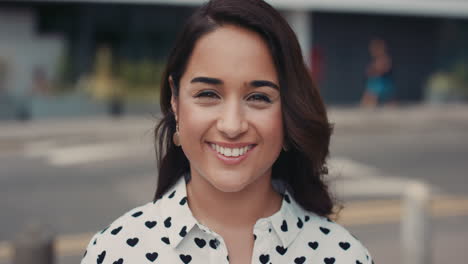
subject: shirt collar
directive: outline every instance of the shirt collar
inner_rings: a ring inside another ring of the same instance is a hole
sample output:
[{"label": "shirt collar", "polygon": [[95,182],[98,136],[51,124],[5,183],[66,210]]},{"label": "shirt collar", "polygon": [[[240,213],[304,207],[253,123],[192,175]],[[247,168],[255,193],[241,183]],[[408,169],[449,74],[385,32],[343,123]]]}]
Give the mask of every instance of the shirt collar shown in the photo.
[{"label": "shirt collar", "polygon": [[273,227],[275,231],[278,235],[285,249],[296,239],[303,227],[304,223],[305,212],[296,202],[289,193],[288,191],[284,191],[282,204],[280,210],[270,217],[268,219],[270,220]]},{"label": "shirt collar", "polygon": [[[170,244],[174,249],[179,245],[183,238],[195,228],[203,229],[193,215],[188,205],[186,186],[186,181],[185,177],[181,177],[171,189],[164,194],[161,198],[156,201],[159,205],[164,216],[162,225],[166,226],[166,221],[171,223],[170,228],[165,228],[167,236],[170,240]],[[286,190],[282,190],[284,191],[282,203],[280,210],[265,220],[272,222],[271,224],[278,235],[285,249],[293,242],[300,232],[303,227],[305,214],[304,210],[300,207]]]},{"label": "shirt collar", "polygon": [[[161,209],[164,223],[160,223],[165,226],[166,233],[172,247],[176,248],[179,244],[192,230],[198,222],[194,217],[188,205],[186,186],[186,181],[184,176],[182,176],[171,189],[164,194],[161,198],[157,200]],[[167,225],[170,223],[169,228]]]}]

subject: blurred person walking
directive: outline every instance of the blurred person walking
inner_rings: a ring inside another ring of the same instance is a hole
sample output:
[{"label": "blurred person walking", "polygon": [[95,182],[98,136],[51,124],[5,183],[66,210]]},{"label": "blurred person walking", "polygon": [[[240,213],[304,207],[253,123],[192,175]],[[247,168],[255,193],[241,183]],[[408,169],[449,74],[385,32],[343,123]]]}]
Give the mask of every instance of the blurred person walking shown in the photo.
[{"label": "blurred person walking", "polygon": [[366,70],[366,75],[367,79],[365,92],[361,100],[361,105],[374,107],[380,105],[390,104],[394,103],[394,88],[392,72],[393,70],[392,60],[387,50],[387,46],[384,40],[376,38],[371,40],[369,47],[369,52],[372,59]]}]

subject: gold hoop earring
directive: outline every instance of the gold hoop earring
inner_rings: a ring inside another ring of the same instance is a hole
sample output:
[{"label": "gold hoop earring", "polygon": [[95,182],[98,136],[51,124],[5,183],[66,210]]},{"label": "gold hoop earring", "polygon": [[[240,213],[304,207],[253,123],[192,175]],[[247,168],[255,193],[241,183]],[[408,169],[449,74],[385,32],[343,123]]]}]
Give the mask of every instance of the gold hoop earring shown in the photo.
[{"label": "gold hoop earring", "polygon": [[179,130],[179,126],[177,122],[176,124],[176,131],[173,135],[173,142],[177,147],[181,146],[180,141]]}]

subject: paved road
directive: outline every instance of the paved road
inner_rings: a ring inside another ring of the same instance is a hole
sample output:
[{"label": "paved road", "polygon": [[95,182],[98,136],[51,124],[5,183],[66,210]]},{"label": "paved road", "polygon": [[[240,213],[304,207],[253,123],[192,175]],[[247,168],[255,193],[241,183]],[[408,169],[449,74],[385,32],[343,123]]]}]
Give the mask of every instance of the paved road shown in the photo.
[{"label": "paved road", "polygon": [[[12,240],[20,229],[29,222],[45,222],[50,229],[60,234],[64,242],[59,245],[59,264],[78,263],[82,243],[88,239],[90,233],[100,229],[127,210],[151,199],[156,179],[151,130],[155,120],[131,118],[119,121],[98,119],[79,122],[43,122],[31,125],[0,124],[0,208],[2,212],[0,234],[0,241]],[[330,115],[336,123],[336,132],[332,140],[330,167],[331,171],[330,180],[337,195],[351,211],[358,212],[359,218],[347,217],[345,208],[341,221],[368,246],[378,263],[398,263],[397,259],[401,257],[399,243],[398,210],[390,210],[394,204],[370,203],[357,208],[358,203],[398,199],[397,191],[410,179],[425,180],[442,197],[461,197],[447,204],[455,206],[439,213],[434,222],[434,263],[445,263],[447,259],[455,263],[461,263],[468,258],[468,202],[467,168],[468,146],[468,110],[453,110],[453,114],[435,109],[426,110],[414,109],[407,110],[406,119],[402,109],[383,112],[337,110]],[[8,247],[0,243],[0,263],[7,263]],[[374,216],[379,210],[383,212],[384,218]]]}]

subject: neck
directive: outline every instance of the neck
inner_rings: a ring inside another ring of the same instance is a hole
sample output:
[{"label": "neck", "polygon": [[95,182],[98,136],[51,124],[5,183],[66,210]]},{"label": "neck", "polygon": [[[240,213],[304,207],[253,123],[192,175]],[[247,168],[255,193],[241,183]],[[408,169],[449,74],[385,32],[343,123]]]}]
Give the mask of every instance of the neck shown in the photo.
[{"label": "neck", "polygon": [[221,228],[235,228],[252,227],[258,219],[270,216],[280,209],[282,198],[273,188],[271,184],[271,171],[250,184],[240,191],[231,193],[223,192],[216,188],[199,175],[192,174],[192,178],[187,185],[187,194],[190,208],[195,218],[204,225],[215,231]]}]

